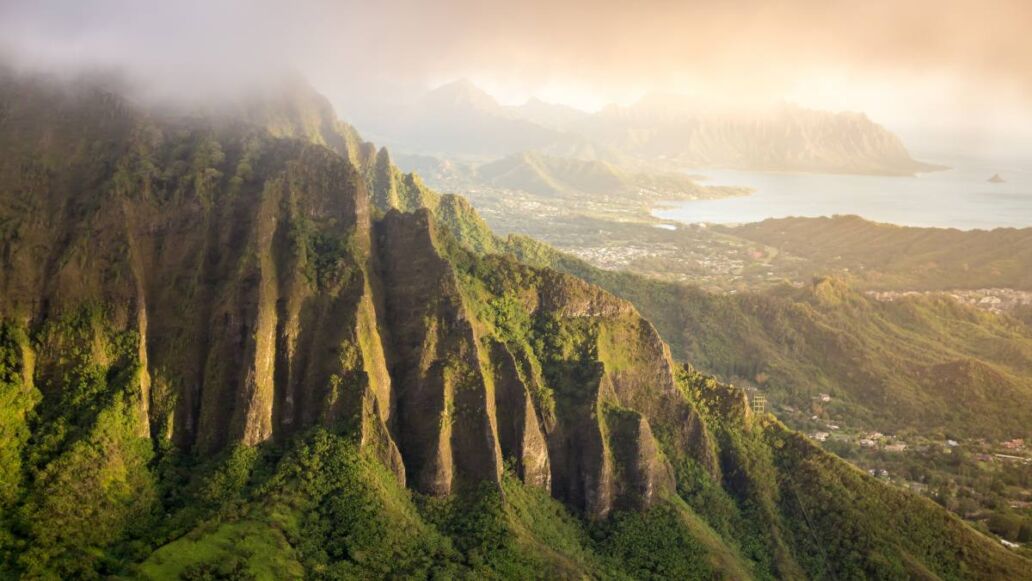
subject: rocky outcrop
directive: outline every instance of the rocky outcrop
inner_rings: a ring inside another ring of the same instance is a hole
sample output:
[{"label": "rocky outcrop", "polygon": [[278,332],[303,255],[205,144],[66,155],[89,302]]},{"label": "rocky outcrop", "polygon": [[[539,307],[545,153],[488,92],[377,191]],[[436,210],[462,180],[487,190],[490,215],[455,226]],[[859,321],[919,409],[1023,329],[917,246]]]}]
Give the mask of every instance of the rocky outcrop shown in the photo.
[{"label": "rocky outcrop", "polygon": [[615,507],[639,510],[649,507],[664,496],[672,493],[675,488],[673,470],[656,443],[648,420],[638,412],[616,408],[606,410],[606,421],[609,428],[618,486],[613,494]]},{"label": "rocky outcrop", "polygon": [[495,422],[493,386],[484,373],[480,343],[460,295],[452,266],[438,253],[428,211],[418,213],[405,215],[393,210],[386,216],[378,231],[385,294],[386,316],[393,340],[392,368],[398,395],[399,423],[398,434],[401,450],[415,487],[424,492],[441,495],[450,493],[455,485],[500,479],[501,465]]},{"label": "rocky outcrop", "polygon": [[530,389],[513,354],[501,342],[493,341],[490,352],[492,373],[496,379],[495,389],[499,443],[503,457],[512,459],[517,474],[525,483],[551,490],[551,470],[546,439]]}]

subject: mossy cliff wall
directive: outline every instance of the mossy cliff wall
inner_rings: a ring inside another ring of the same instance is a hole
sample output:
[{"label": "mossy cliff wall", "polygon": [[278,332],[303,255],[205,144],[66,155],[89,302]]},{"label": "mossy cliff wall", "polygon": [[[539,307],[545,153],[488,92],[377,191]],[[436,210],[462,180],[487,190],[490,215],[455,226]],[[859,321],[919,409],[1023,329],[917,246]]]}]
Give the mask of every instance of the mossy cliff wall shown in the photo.
[{"label": "mossy cliff wall", "polygon": [[[112,332],[131,334],[139,369],[134,383],[138,435],[170,440],[180,449],[210,455],[231,445],[281,441],[314,425],[344,427],[373,449],[400,479],[423,493],[444,495],[488,481],[499,485],[504,461],[512,460],[521,477],[594,516],[605,516],[616,503],[644,506],[672,487],[670,465],[655,443],[649,420],[676,416],[686,427],[670,434],[672,449],[705,452],[705,430],[675,387],[669,354],[655,332],[629,305],[572,278],[482,258],[467,251],[459,218],[475,214],[457,198],[435,196],[412,176],[400,176],[384,152],[363,166],[312,140],[347,150],[347,142],[326,137],[325,124],[276,116],[272,132],[247,123],[206,124],[190,118],[155,118],[139,113],[112,95],[46,93],[49,103],[11,99],[3,147],[20,153],[2,162],[2,177],[17,190],[4,198],[4,268],[0,270],[0,315],[31,331],[44,322],[70,316],[89,306]],[[440,209],[443,225],[426,209],[406,214],[393,210],[377,221],[372,215],[367,181],[381,203]],[[607,422],[616,409],[638,414],[638,420],[619,422],[619,444]],[[59,347],[36,343],[38,360],[60,356]],[[322,136],[305,141],[273,135],[299,132]],[[649,491],[643,499],[631,499],[636,490]],[[464,230],[477,236],[479,222]]]}]

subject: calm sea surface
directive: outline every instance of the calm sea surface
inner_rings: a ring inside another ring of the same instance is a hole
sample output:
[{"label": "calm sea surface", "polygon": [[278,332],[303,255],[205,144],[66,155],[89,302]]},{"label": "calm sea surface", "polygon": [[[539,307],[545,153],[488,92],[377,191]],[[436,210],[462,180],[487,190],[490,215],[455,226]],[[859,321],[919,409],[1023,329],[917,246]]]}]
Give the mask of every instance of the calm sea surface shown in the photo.
[{"label": "calm sea surface", "polygon": [[[870,220],[901,225],[985,229],[1000,227],[1032,227],[1032,159],[994,160],[943,157],[932,161],[953,168],[911,177],[892,177],[777,173],[719,170],[699,170],[691,172],[707,176],[706,184],[747,186],[756,190],[752,195],[728,199],[676,202],[653,212],[658,217],[688,223],[705,222],[727,224],[754,222],[770,218],[794,216],[828,216],[838,214],[856,214]],[[998,173],[1007,183],[989,183],[988,179]]]}]

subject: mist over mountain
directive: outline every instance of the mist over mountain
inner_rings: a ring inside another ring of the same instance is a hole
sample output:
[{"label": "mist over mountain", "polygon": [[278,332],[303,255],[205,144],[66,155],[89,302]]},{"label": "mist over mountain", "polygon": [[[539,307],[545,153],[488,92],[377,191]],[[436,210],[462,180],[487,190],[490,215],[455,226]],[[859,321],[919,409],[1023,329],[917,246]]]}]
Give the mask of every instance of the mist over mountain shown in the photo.
[{"label": "mist over mountain", "polygon": [[386,138],[388,145],[403,144],[404,149],[411,151],[455,154],[476,158],[492,158],[523,150],[541,148],[562,137],[559,132],[518,116],[497,103],[495,99],[467,81],[458,81],[438,88],[395,110],[385,111],[384,116],[375,120],[365,120],[371,131]]},{"label": "mist over mountain", "polygon": [[515,117],[526,120],[556,131],[565,131],[578,122],[590,116],[590,114],[575,108],[560,104],[549,103],[535,97],[534,96],[521,105],[507,107],[506,111]]},{"label": "mist over mountain", "polygon": [[711,167],[748,170],[907,175],[936,168],[913,160],[898,137],[860,113],[834,113],[810,110],[789,105],[744,112],[699,111],[676,96],[650,95],[629,107],[607,107],[588,121],[581,121],[575,128],[590,141],[621,150],[641,158],[658,158],[695,168]]},{"label": "mist over mountain", "polygon": [[406,151],[473,158],[500,157],[536,148],[553,156],[616,162],[626,165],[646,163],[671,168],[718,168],[775,171],[908,175],[938,167],[913,160],[898,137],[860,113],[831,113],[786,105],[741,111],[708,109],[686,96],[650,94],[630,106],[610,106],[591,114],[533,99],[520,106],[504,106],[466,79],[435,88],[401,110],[361,120],[371,131]]}]

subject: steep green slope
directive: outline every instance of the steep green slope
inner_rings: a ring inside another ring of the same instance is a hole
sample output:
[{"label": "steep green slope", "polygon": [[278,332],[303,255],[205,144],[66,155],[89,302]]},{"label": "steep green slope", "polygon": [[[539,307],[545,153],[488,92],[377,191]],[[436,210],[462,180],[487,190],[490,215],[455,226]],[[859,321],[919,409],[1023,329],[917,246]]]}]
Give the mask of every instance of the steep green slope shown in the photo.
[{"label": "steep green slope", "polygon": [[[570,275],[527,265],[496,251],[535,248],[529,241],[495,239],[461,197],[438,196],[392,166],[385,153],[352,159],[347,141],[279,134],[248,115],[185,116],[152,113],[100,87],[5,79],[0,134],[0,222],[3,226],[0,277],[0,407],[4,488],[0,518],[0,575],[34,578],[148,577],[153,578],[426,578],[770,578],[902,576],[918,570],[948,578],[1027,578],[1028,562],[918,498],[899,494],[798,440],[769,416],[752,416],[742,392],[675,363],[655,328],[628,302]],[[788,493],[821,506],[828,516],[798,519]],[[815,560],[810,542],[819,534],[834,540],[824,559]],[[792,480],[810,462],[823,468],[806,480]],[[857,524],[847,535],[836,532],[842,518]]]},{"label": "steep green slope", "polygon": [[1028,436],[1032,405],[1032,332],[1026,323],[957,304],[946,298],[914,297],[883,303],[867,297],[835,279],[819,279],[804,289],[785,287],[763,292],[717,295],[686,285],[656,281],[634,274],[599,270],[527,239],[509,239],[517,255],[533,264],[548,265],[584,278],[634,303],[670,344],[674,354],[724,378],[756,385],[782,402],[806,409],[818,392],[835,395],[837,410],[870,426],[893,431],[910,428],[926,431],[947,431],[956,435],[1004,438]]},{"label": "steep green slope", "polygon": [[796,218],[774,219],[727,229],[728,233],[775,247],[806,260],[798,265],[801,275],[834,273],[838,276],[847,277],[859,288],[894,290],[930,290],[999,287],[1032,290],[1032,229],[1001,228],[990,231],[963,231],[952,229],[906,227],[870,222],[856,216],[837,216],[830,218]]}]

